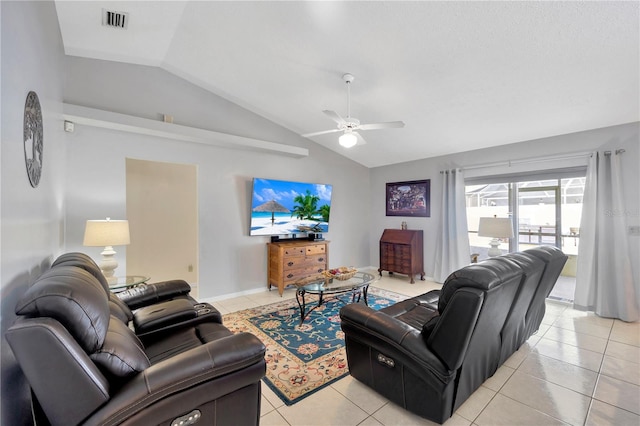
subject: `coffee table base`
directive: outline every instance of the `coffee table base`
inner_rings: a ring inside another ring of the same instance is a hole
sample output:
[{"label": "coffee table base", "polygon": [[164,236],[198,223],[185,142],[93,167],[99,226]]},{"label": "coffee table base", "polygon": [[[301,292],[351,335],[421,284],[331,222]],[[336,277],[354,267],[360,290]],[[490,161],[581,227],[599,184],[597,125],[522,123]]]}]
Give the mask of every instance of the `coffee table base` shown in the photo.
[{"label": "coffee table base", "polygon": [[[303,288],[298,288],[296,292],[296,299],[300,309],[300,325],[302,325],[306,317],[314,310],[322,305],[324,293],[323,291],[311,293],[309,294],[318,294],[319,296],[318,304],[307,311],[306,310],[306,303],[305,296],[308,292]],[[367,294],[368,292],[368,285],[362,287],[336,293],[329,293],[336,296],[332,298],[338,299],[337,295],[344,294],[352,292],[351,303],[357,303],[363,298],[366,305],[368,306]]]}]

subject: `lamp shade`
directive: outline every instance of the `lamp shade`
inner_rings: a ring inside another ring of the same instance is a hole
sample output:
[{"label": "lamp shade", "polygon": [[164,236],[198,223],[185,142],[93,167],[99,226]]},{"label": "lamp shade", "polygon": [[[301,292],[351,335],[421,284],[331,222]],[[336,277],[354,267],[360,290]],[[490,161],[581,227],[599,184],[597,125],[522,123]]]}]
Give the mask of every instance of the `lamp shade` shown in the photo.
[{"label": "lamp shade", "polygon": [[339,144],[345,148],[349,148],[355,146],[357,142],[357,136],[350,132],[347,132],[345,133],[339,137]]},{"label": "lamp shade", "polygon": [[83,245],[86,246],[109,246],[128,245],[130,242],[129,225],[127,220],[112,220],[108,218],[105,220],[87,220],[85,230]]},{"label": "lamp shade", "polygon": [[511,219],[509,218],[485,217],[481,217],[479,223],[478,236],[482,237],[501,238],[513,238],[514,234]]}]

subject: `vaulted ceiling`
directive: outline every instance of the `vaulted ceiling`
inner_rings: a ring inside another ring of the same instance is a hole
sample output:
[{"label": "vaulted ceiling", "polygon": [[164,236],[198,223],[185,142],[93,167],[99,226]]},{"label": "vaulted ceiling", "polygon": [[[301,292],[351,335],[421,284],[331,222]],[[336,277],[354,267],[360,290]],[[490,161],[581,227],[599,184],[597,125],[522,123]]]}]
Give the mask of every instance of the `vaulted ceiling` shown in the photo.
[{"label": "vaulted ceiling", "polygon": [[[363,123],[403,120],[405,128],[362,131],[367,143],[346,150],[338,144],[339,133],[317,136],[310,139],[368,167],[372,167],[638,121],[640,116],[640,11],[638,2],[514,2],[356,1],[350,2],[300,1],[55,1],[66,54],[70,55],[157,66],[259,114],[299,134],[331,129],[337,125],[321,111],[330,110],[347,117],[347,90],[341,76],[349,72],[356,77],[351,86],[351,114]],[[127,13],[126,30],[102,25],[103,9]]]}]

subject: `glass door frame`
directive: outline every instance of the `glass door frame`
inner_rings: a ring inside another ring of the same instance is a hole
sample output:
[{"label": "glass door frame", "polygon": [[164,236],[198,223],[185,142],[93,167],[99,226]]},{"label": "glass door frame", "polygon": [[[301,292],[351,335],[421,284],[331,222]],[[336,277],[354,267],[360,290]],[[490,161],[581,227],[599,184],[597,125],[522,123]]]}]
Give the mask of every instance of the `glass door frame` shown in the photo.
[{"label": "glass door frame", "polygon": [[[557,179],[557,184],[553,186],[535,187],[526,187],[528,188],[518,187],[524,182],[512,182],[510,185],[509,197],[510,197],[509,203],[512,211],[511,214],[513,220],[514,232],[514,238],[510,239],[510,252],[519,251],[520,239],[519,241],[520,229],[519,223],[520,211],[520,206],[519,201],[520,193],[532,192],[549,191],[554,192],[555,212],[555,234],[544,234],[546,236],[555,236],[555,241],[554,245],[559,248],[562,248],[562,231],[561,208],[561,179]],[[542,236],[543,234],[538,234]]]}]

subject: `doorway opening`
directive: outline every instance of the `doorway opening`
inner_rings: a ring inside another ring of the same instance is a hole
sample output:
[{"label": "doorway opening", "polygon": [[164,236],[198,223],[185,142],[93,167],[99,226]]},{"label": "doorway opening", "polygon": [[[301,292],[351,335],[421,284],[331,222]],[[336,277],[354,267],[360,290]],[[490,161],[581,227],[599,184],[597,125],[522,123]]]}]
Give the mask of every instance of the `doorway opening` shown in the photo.
[{"label": "doorway opening", "polygon": [[180,279],[187,281],[192,287],[191,293],[196,297],[198,292],[198,221],[197,165],[160,162],[126,158],[126,181],[127,215],[130,224],[131,242],[127,249],[127,273],[150,277],[150,282]]}]

